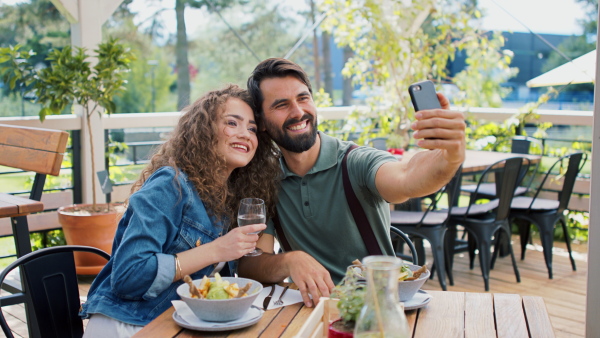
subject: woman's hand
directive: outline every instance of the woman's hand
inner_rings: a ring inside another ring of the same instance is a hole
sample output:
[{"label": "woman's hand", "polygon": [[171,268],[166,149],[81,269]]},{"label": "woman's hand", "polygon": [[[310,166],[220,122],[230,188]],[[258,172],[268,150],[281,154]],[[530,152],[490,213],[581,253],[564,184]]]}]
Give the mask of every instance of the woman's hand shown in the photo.
[{"label": "woman's hand", "polygon": [[221,257],[218,261],[229,261],[237,259],[250,252],[254,249],[259,238],[259,234],[252,234],[250,233],[263,231],[266,227],[266,224],[254,224],[250,225],[234,228],[225,235],[211,242],[214,246],[213,248],[217,257]]}]

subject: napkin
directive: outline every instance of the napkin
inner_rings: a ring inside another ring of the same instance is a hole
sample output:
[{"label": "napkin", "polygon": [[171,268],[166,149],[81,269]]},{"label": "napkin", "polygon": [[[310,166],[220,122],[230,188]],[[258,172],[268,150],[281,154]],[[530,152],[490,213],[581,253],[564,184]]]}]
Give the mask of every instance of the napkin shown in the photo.
[{"label": "napkin", "polygon": [[[284,287],[275,284],[275,291],[268,306],[267,310],[275,309],[280,307],[303,302],[300,292],[301,291],[290,289],[287,290],[282,299],[283,303],[282,305],[276,305],[274,304],[279,298],[284,289]],[[252,304],[257,307],[262,309],[264,300],[268,295],[271,290],[271,287],[264,287],[260,294],[258,296]]]},{"label": "napkin", "polygon": [[[177,300],[173,300],[172,303],[178,315],[189,324],[194,326],[201,327],[211,327],[215,328],[220,327],[228,327],[239,323],[243,323],[251,320],[256,317],[256,312],[252,311],[249,311],[240,318],[236,320],[232,321],[224,322],[212,322],[204,321],[195,316],[194,314],[187,304],[183,301]],[[261,314],[264,311],[260,310]]]}]

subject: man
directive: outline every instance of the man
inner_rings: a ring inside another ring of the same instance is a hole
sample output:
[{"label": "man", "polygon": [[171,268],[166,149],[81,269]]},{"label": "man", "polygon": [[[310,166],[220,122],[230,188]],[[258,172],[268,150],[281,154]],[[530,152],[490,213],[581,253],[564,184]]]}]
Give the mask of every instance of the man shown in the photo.
[{"label": "man", "polygon": [[[273,251],[275,230],[272,221],[256,245],[266,253],[256,257],[243,257],[239,263],[238,274],[264,282],[279,282],[289,276],[298,287],[307,306],[312,306],[312,299],[329,296],[331,290],[342,278],[346,268],[355,259],[362,259],[368,252],[354,220],[343,192],[341,165],[345,152],[352,144],[317,132],[317,114],[308,77],[301,67],[289,60],[274,58],[263,61],[256,67],[248,81],[248,89],[254,100],[265,130],[280,148],[283,174],[277,208],[279,220],[293,251],[275,255]],[[465,156],[464,117],[460,112],[449,111],[449,102],[443,95],[437,94],[443,108],[418,112],[412,127],[418,146],[431,150],[418,153],[408,161],[398,161],[390,154],[367,147],[353,149],[347,157],[348,171],[353,188],[369,220],[378,243],[384,254],[393,255],[389,234],[389,203],[401,203],[412,197],[419,197],[435,192],[450,180],[463,161]]]}]

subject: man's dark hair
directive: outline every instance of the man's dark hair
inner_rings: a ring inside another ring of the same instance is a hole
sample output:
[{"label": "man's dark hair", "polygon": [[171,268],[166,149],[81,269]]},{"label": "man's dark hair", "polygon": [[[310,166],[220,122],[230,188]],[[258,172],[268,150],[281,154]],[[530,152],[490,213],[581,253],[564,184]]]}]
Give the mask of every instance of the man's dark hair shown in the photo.
[{"label": "man's dark hair", "polygon": [[294,62],[281,58],[271,58],[265,60],[258,64],[247,81],[247,88],[254,102],[258,112],[262,115],[263,111],[262,106],[264,99],[260,89],[260,84],[263,80],[271,78],[282,78],[288,76],[293,76],[305,84],[312,96],[312,88],[308,76],[302,68]]}]

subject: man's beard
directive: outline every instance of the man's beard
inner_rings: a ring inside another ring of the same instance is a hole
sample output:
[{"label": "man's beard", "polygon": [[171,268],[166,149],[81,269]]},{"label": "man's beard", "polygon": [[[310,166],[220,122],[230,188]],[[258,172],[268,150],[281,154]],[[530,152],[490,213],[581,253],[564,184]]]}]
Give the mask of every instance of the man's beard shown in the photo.
[{"label": "man's beard", "polygon": [[[269,121],[265,119],[265,127],[267,133],[279,147],[291,152],[297,153],[301,153],[311,148],[316,142],[317,130],[316,126],[317,124],[316,118],[308,114],[304,114],[300,120],[292,119],[286,121],[281,130],[276,126],[272,125]],[[308,120],[308,125],[312,126],[312,131],[310,132],[293,136],[287,133],[287,126],[299,123],[304,120]]]}]

